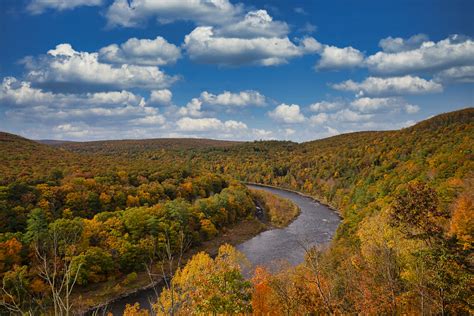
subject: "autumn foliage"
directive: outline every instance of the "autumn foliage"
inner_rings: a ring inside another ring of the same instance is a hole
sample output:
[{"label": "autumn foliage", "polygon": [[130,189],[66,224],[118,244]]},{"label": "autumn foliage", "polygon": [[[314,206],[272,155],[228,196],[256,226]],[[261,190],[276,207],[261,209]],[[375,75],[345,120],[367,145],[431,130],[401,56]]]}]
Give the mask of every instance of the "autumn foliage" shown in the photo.
[{"label": "autumn foliage", "polygon": [[[161,313],[175,312],[185,314],[197,311],[204,313],[254,313],[258,315],[341,314],[442,314],[472,314],[474,303],[473,290],[473,230],[474,110],[471,108],[434,117],[411,127],[397,131],[351,133],[299,144],[290,142],[264,141],[241,143],[185,140],[113,141],[56,144],[52,147],[5,133],[0,133],[0,271],[3,283],[2,312],[26,312],[39,313],[54,306],[54,290],[40,271],[42,266],[58,268],[54,280],[66,280],[78,288],[89,289],[93,284],[118,281],[144,269],[147,261],[159,259],[168,246],[176,253],[179,238],[183,233],[193,246],[212,238],[243,218],[252,217],[255,207],[251,194],[239,181],[256,182],[304,192],[337,209],[343,218],[334,240],[326,249],[307,249],[306,261],[297,267],[285,267],[273,273],[258,267],[250,283],[243,278],[240,264],[233,261],[238,256],[233,248],[225,247],[215,259],[205,254],[198,254],[176,274],[171,287],[163,291],[155,309]],[[128,310],[130,314],[143,312],[133,304]],[[43,258],[56,258],[45,266]]]}]

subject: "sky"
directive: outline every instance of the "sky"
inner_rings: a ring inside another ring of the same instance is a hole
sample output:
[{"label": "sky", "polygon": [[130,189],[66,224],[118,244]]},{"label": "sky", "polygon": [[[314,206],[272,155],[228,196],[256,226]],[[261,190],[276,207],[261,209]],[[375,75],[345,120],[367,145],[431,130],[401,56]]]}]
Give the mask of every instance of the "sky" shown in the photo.
[{"label": "sky", "polygon": [[0,0],[0,130],[35,139],[84,140],[177,137],[193,137],[238,140],[278,139],[302,142],[360,130],[386,130],[404,128],[437,114],[474,106],[474,0],[396,0],[374,1],[363,0],[301,1],[266,0],[252,1],[210,0]]}]

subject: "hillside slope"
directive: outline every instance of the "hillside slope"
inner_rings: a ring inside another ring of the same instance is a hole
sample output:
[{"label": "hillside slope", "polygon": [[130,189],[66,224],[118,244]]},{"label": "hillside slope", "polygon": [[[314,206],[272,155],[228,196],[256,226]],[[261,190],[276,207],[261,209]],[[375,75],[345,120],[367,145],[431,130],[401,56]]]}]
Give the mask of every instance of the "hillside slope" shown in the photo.
[{"label": "hillside slope", "polygon": [[0,185],[8,183],[19,178],[28,179],[48,176],[53,169],[60,170],[72,165],[77,157],[73,154],[65,150],[58,148],[54,148],[10,133],[0,132]]}]

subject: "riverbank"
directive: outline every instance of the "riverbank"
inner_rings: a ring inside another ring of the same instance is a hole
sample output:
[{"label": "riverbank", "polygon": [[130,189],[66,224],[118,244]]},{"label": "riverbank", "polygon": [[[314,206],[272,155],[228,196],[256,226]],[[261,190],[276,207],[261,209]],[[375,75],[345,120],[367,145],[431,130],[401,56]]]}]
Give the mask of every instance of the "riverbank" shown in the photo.
[{"label": "riverbank", "polygon": [[[129,281],[125,275],[119,279],[111,280],[98,284],[93,285],[83,289],[79,288],[74,294],[72,299],[74,302],[81,302],[80,305],[76,303],[75,311],[80,314],[84,314],[94,310],[101,309],[114,302],[123,298],[145,290],[150,289],[154,286],[163,282],[162,277],[155,279],[152,285],[147,271],[137,272],[135,280]],[[211,240],[204,242],[200,245],[186,252],[183,256],[183,262],[185,262],[195,254],[199,252],[204,251],[215,256],[220,245],[227,243],[232,245],[236,245],[248,240],[269,228],[269,226],[255,219],[246,219],[231,227],[227,228],[220,234]],[[156,274],[161,274],[161,271],[152,271]]]},{"label": "riverbank", "polygon": [[322,201],[317,197],[298,191],[283,187],[281,187],[270,185],[260,183],[241,181],[241,183],[248,185],[253,185],[253,186],[270,188],[278,190],[288,191],[289,192],[294,193],[303,197],[309,198],[328,208],[334,212],[342,219],[343,217],[341,213],[335,206]]},{"label": "riverbank", "polygon": [[268,221],[272,226],[279,228],[286,227],[300,214],[300,210],[298,206],[288,199],[285,199],[264,190],[260,189],[249,189],[256,203],[262,207]]}]

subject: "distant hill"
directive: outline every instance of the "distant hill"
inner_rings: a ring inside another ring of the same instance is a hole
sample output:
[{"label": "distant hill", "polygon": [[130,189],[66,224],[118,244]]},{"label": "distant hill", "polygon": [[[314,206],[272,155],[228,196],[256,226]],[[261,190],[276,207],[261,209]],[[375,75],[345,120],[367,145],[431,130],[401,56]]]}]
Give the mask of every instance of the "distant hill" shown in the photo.
[{"label": "distant hill", "polygon": [[74,143],[73,141],[63,140],[59,140],[45,139],[41,139],[39,140],[34,140],[37,142],[43,144],[55,146],[67,143]]},{"label": "distant hill", "polygon": [[[283,185],[302,190],[306,180],[342,181],[345,188],[356,172],[367,173],[374,160],[378,163],[399,164],[400,160],[416,151],[432,153],[438,150],[434,146],[462,141],[462,137],[470,134],[474,120],[474,108],[442,114],[423,121],[411,127],[394,131],[372,131],[349,133],[299,144],[286,141],[264,141],[246,142],[188,138],[173,138],[130,140],[113,140],[78,142],[51,140],[34,141],[12,134],[0,132],[0,183],[19,176],[26,179],[32,174],[47,174],[51,168],[63,168],[72,172],[95,169],[105,171],[110,167],[119,168],[132,165],[146,169],[159,166],[163,161],[174,160],[176,166],[193,159],[193,168],[202,167],[217,171],[223,170],[241,179]],[[346,178],[328,180],[333,169],[337,169],[339,176],[350,176]],[[404,152],[388,158],[386,151],[396,150]],[[315,195],[322,196],[328,195],[318,190]],[[312,169],[311,175],[308,174],[308,168]],[[137,159],[143,163],[137,163]]]},{"label": "distant hill", "polygon": [[19,178],[35,178],[39,175],[43,176],[50,173],[53,168],[60,169],[66,168],[73,165],[74,161],[79,162],[75,154],[60,148],[56,148],[12,134],[0,131],[0,185]]},{"label": "distant hill", "polygon": [[87,153],[117,154],[131,152],[136,153],[150,151],[154,151],[163,149],[168,150],[181,150],[192,149],[215,148],[221,148],[234,146],[243,143],[236,141],[229,141],[208,139],[190,138],[158,138],[156,139],[126,140],[109,140],[99,141],[77,142],[65,142],[57,141],[49,142],[50,145],[57,146],[74,152]]}]

